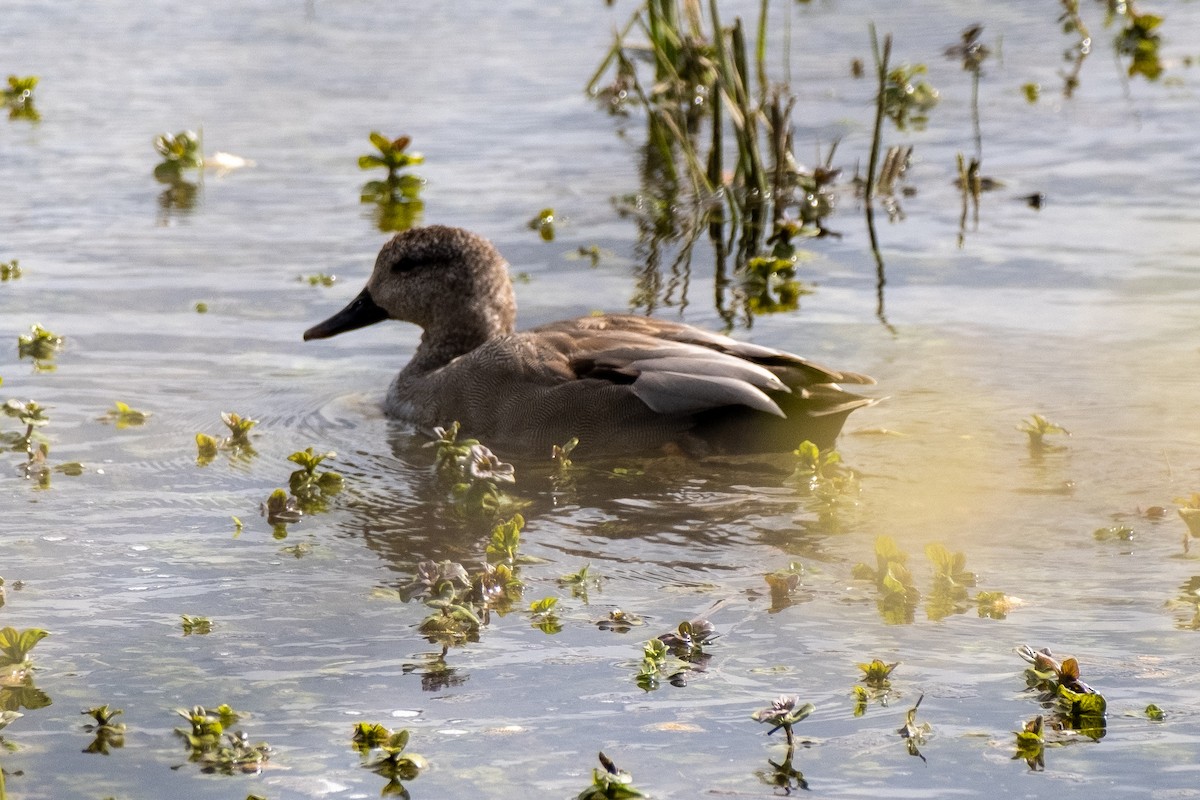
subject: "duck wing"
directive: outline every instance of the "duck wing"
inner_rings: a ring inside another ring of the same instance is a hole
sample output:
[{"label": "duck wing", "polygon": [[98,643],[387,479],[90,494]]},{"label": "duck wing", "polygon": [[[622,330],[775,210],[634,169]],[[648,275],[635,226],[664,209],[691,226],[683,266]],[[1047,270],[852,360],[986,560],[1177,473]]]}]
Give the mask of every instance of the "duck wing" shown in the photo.
[{"label": "duck wing", "polygon": [[597,380],[624,386],[653,412],[666,415],[689,415],[726,406],[744,406],[779,417],[786,415],[768,393],[789,393],[790,389],[769,369],[729,353],[685,342],[661,339],[634,331],[573,326],[568,322],[545,326],[528,332],[536,339],[540,365],[555,372],[560,379]]}]

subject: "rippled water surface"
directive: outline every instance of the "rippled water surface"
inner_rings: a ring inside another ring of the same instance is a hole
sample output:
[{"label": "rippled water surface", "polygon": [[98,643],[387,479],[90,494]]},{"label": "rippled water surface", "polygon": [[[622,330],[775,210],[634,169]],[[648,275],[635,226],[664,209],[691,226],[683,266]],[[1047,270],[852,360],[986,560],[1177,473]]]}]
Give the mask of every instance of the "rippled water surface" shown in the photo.
[{"label": "rippled water surface", "polygon": [[[425,222],[463,225],[491,237],[515,268],[523,325],[630,304],[646,285],[646,247],[612,199],[638,192],[642,117],[610,118],[582,90],[631,8],[620,4],[303,2],[241,4],[9,1],[0,17],[0,71],[36,75],[39,122],[0,119],[0,261],[19,260],[23,276],[0,284],[0,395],[46,405],[51,463],[82,461],[84,475],[53,474],[47,489],[21,477],[22,453],[0,457],[0,570],[7,592],[0,625],[50,631],[32,653],[35,685],[50,699],[0,732],[4,785],[10,798],[373,797],[383,786],[348,743],[355,721],[407,729],[429,768],[406,786],[413,797],[573,797],[586,787],[601,749],[655,797],[771,796],[768,773],[785,748],[749,715],[783,692],[815,704],[793,763],[819,797],[1185,797],[1195,792],[1200,653],[1194,621],[1200,572],[1172,500],[1200,490],[1199,185],[1197,3],[1158,2],[1166,73],[1157,82],[1125,78],[1099,3],[1082,7],[1096,41],[1074,96],[1065,100],[1059,4],[917,2],[894,8],[847,0],[781,4],[771,12],[776,69],[787,39],[797,155],[808,160],[835,140],[844,182],[868,157],[874,87],[849,75],[852,58],[870,63],[869,22],[894,36],[894,61],[925,64],[942,97],[926,131],[885,137],[915,147],[903,220],[879,222],[886,284],[880,289],[859,203],[847,187],[828,226],[842,235],[810,242],[800,277],[816,286],[797,312],[739,320],[734,335],[875,376],[886,402],[853,416],[838,450],[861,475],[861,493],[829,524],[789,482],[790,460],[740,465],[660,459],[577,465],[573,485],[556,485],[547,465],[517,461],[517,493],[527,499],[525,601],[558,596],[562,632],[545,635],[522,609],[492,619],[475,641],[440,652],[416,631],[429,609],[390,597],[424,559],[480,562],[489,528],[454,518],[421,439],[382,416],[378,400],[417,342],[417,329],[393,323],[306,345],[299,335],[356,295],[384,238],[359,198],[368,131],[410,135],[423,155]],[[1106,735],[1047,750],[1041,773],[1014,759],[1014,732],[1043,709],[1025,689],[1019,644],[1079,657],[1084,679],[1108,699]],[[187,760],[172,709],[223,703],[246,713],[238,727],[276,749],[261,775],[209,776]],[[257,508],[294,468],[286,456],[305,447],[336,452],[346,491],[277,540]],[[193,208],[170,207],[152,174],[156,134],[202,127],[204,147],[254,160],[254,167],[204,177]],[[960,232],[955,153],[972,154],[971,76],[942,52],[978,21],[992,50],[979,87],[984,173],[1002,182]],[[645,640],[703,613],[718,629],[705,670],[647,693],[634,683]],[[982,589],[1021,599],[1004,620],[979,617],[973,600],[935,620],[926,544],[963,552]],[[925,598],[906,622],[882,615],[876,585],[852,575],[884,535],[898,543]],[[663,278],[654,313],[720,329],[711,254],[701,241],[689,275]],[[256,418],[255,458],[196,465],[195,433],[219,434],[224,410]],[[93,755],[79,710],[105,703],[124,710],[125,747]],[[855,718],[852,689],[872,657],[896,663],[890,699]],[[53,372],[35,371],[14,341],[36,322],[67,338]],[[1036,411],[1071,430],[1061,449],[1032,454],[1016,425]],[[806,571],[789,603],[772,603],[763,576],[797,561]],[[916,759],[896,732],[922,694],[918,718],[933,728]],[[120,429],[98,420],[118,399],[153,414],[143,426]],[[565,217],[552,244],[525,223],[544,206]],[[556,581],[588,564],[599,580],[584,599]],[[594,624],[619,607],[647,624],[620,634]],[[180,614],[210,617],[211,634],[183,636]],[[596,243],[606,252],[596,268],[567,254]],[[1123,523],[1133,540],[1097,540],[1093,530]],[[319,271],[339,276],[332,288],[298,280]],[[755,20],[757,3],[722,8]],[[1164,722],[1145,718],[1149,702],[1167,710]],[[1032,105],[1020,87],[1042,85]],[[1041,211],[1021,198],[1044,192]]]}]

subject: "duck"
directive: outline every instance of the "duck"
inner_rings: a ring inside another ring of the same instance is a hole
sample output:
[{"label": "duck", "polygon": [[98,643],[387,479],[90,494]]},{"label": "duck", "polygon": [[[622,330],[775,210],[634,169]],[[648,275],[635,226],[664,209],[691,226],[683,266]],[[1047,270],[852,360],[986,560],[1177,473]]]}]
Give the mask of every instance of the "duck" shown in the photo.
[{"label": "duck", "polygon": [[365,287],[345,308],[303,332],[304,341],[323,339],[390,319],[412,323],[423,329],[416,351],[390,384],[384,404],[386,414],[428,435],[457,421],[462,431],[500,453],[549,454],[553,446],[577,439],[575,455],[680,452],[695,456],[792,451],[807,439],[822,449],[832,447],[849,413],[879,401],[844,390],[840,384],[875,384],[871,376],[827,368],[795,354],[736,339],[677,321],[626,313],[607,313],[553,322],[522,331],[515,330],[517,304],[507,262],[488,239],[459,227],[432,225],[402,231],[382,246]]}]

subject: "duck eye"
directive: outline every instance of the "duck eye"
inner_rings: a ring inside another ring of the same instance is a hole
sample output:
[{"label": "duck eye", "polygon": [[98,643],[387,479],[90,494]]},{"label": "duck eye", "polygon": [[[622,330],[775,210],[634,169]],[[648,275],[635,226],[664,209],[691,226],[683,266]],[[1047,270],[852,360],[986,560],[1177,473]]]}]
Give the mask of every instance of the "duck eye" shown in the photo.
[{"label": "duck eye", "polygon": [[392,261],[390,265],[390,271],[393,273],[401,273],[412,272],[424,264],[426,260],[412,257],[402,257]]}]

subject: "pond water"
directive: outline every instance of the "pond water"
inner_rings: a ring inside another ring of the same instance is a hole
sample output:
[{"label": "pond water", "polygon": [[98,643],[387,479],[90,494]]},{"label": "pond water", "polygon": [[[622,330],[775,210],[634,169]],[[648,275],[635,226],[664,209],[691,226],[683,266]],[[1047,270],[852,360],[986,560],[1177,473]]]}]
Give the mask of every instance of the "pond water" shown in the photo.
[{"label": "pond water", "polygon": [[[0,625],[50,631],[32,652],[34,692],[5,689],[5,705],[25,713],[2,731],[3,792],[13,798],[374,797],[385,784],[349,745],[354,722],[405,728],[429,767],[405,785],[413,797],[573,797],[588,786],[602,750],[653,797],[767,796],[785,744],[749,717],[781,693],[815,704],[793,761],[816,797],[1194,797],[1200,739],[1196,608],[1200,569],[1172,501],[1200,490],[1200,341],[1200,140],[1196,136],[1200,4],[1160,1],[1163,77],[1127,79],[1098,2],[1080,9],[1096,40],[1072,98],[1062,96],[1065,49],[1057,4],[921,1],[895,9],[846,0],[780,4],[772,10],[772,53],[788,49],[797,154],[812,160],[839,139],[834,164],[845,169],[833,236],[808,242],[799,277],[816,286],[795,312],[738,319],[734,335],[875,376],[886,402],[853,415],[838,448],[862,486],[829,520],[787,479],[794,463],[735,464],[659,459],[576,464],[571,485],[557,483],[548,465],[518,462],[516,493],[526,499],[522,602],[445,656],[417,630],[430,609],[392,596],[425,559],[480,563],[491,525],[457,519],[432,471],[433,451],[378,410],[386,384],[416,346],[416,328],[389,324],[310,344],[299,336],[357,294],[385,237],[359,198],[369,131],[411,136],[422,163],[424,222],[462,225],[492,238],[514,267],[524,326],[598,310],[646,309],[719,330],[712,255],[702,238],[687,273],[646,304],[645,243],[613,199],[638,192],[643,116],[609,117],[582,91],[632,4],[285,2],[247,4],[8,1],[0,22],[5,74],[36,75],[39,122],[0,119],[0,262],[19,259],[22,277],[0,283],[0,395],[46,406],[49,463],[82,462],[83,475],[52,473],[48,489],[22,476],[23,453],[4,453],[0,475],[0,570],[7,592]],[[902,220],[876,222],[887,281],[882,288],[849,176],[868,159],[875,87],[849,73],[853,58],[871,65],[869,23],[894,37],[893,63],[924,63],[942,98],[924,131],[887,131],[884,143],[914,145]],[[1108,699],[1105,735],[1046,750],[1044,771],[1015,758],[1015,731],[1044,710],[1024,686],[1021,644],[1078,657],[1084,679]],[[275,750],[260,774],[210,775],[189,760],[173,709],[224,703],[244,713],[237,727]],[[277,540],[257,507],[295,468],[286,456],[305,447],[334,452],[346,489]],[[155,135],[201,127],[205,152],[230,151],[255,165],[205,177],[189,209],[170,202],[153,176]],[[1002,182],[961,230],[955,154],[974,154],[970,73],[942,54],[974,22],[991,51],[979,85],[983,173]],[[636,682],[644,641],[700,614],[717,628],[704,668],[645,692]],[[875,582],[854,577],[885,535],[904,552],[922,598],[906,620],[883,613]],[[962,552],[979,583],[949,616],[935,609],[929,543]],[[221,434],[228,411],[256,419],[253,458],[196,463],[195,433]],[[95,754],[80,710],[104,704],[124,710],[124,746]],[[854,716],[859,662],[898,662],[887,699]],[[14,341],[37,323],[67,339],[52,371],[35,371]],[[1071,430],[1035,453],[1017,425],[1037,412]],[[786,602],[773,602],[763,577],[799,562],[805,572]],[[1020,599],[1002,620],[980,616],[974,596],[985,589]],[[917,721],[932,725],[917,759],[897,732],[920,697]],[[557,596],[560,633],[538,630],[525,605]],[[153,415],[126,429],[98,420],[119,400]],[[545,243],[525,223],[545,206],[558,212],[557,237]],[[587,564],[598,579],[581,598],[557,580]],[[622,634],[596,626],[618,608],[647,623]],[[211,618],[212,633],[183,635],[182,614]],[[722,6],[723,19],[756,19],[757,3]],[[594,244],[605,253],[596,267],[569,254]],[[1123,524],[1133,538],[1097,538],[1094,530]],[[320,271],[338,275],[332,288],[299,280]],[[1044,192],[1040,211],[1021,198]]]}]

